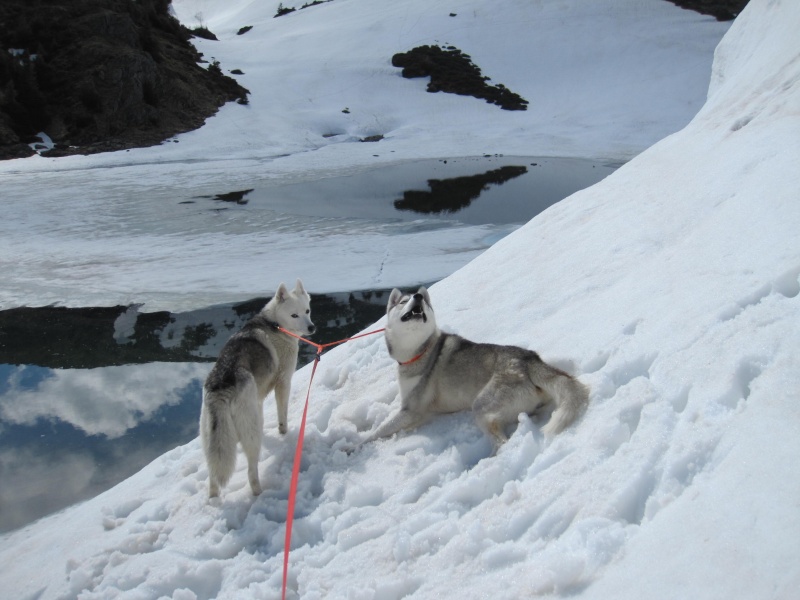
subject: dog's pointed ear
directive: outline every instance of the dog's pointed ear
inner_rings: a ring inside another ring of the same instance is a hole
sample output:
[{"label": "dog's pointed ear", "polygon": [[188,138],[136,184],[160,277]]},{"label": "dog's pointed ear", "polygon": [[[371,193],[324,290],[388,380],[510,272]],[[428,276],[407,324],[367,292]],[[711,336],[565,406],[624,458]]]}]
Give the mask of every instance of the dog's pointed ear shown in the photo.
[{"label": "dog's pointed ear", "polygon": [[279,302],[284,302],[289,294],[288,288],[286,287],[285,283],[281,282],[275,294]]},{"label": "dog's pointed ear", "polygon": [[398,288],[394,288],[391,293],[387,305],[387,313],[394,307],[399,303],[403,296],[403,294]]},{"label": "dog's pointed ear", "polygon": [[418,293],[422,295],[424,300],[428,305],[432,307],[430,296],[426,287],[422,286],[418,289]]},{"label": "dog's pointed ear", "polygon": [[308,294],[304,288],[302,281],[298,278],[296,281],[295,289],[295,293],[303,295],[304,295]]}]

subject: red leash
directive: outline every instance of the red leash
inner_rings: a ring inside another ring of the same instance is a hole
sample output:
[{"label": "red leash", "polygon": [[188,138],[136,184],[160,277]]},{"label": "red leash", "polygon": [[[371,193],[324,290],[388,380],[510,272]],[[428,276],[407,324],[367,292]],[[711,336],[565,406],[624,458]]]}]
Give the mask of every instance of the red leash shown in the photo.
[{"label": "red leash", "polygon": [[290,546],[294,512],[304,436],[305,427],[309,402],[311,387],[318,364],[320,360],[322,351],[326,348],[364,337],[382,332],[386,329],[380,329],[337,341],[324,344],[318,344],[295,334],[281,327],[277,327],[279,331],[315,347],[317,350],[307,392],[295,453],[288,499],[284,555],[283,569],[282,600],[286,599],[287,582]]}]

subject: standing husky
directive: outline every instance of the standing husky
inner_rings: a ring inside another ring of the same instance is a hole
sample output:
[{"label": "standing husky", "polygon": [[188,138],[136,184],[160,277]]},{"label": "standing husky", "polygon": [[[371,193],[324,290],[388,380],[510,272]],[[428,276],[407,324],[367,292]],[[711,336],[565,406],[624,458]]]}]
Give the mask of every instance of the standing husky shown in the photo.
[{"label": "standing husky", "polygon": [[229,481],[235,467],[237,440],[240,444],[248,461],[248,477],[253,495],[259,495],[262,491],[257,471],[263,428],[263,400],[274,389],[278,415],[279,432],[284,435],[287,430],[287,413],[291,379],[296,367],[299,345],[297,339],[279,331],[278,326],[300,336],[314,333],[315,327],[310,318],[310,298],[299,279],[292,292],[281,282],[275,295],[264,308],[227,341],[205,382],[200,420],[200,434],[209,469],[209,497],[217,497],[221,488]]},{"label": "standing husky", "polygon": [[515,421],[520,412],[534,413],[546,407],[555,409],[543,430],[548,436],[559,433],[583,413],[588,403],[588,388],[566,373],[543,362],[536,352],[517,347],[475,343],[454,334],[444,333],[438,329],[427,290],[422,286],[414,295],[404,295],[397,289],[393,290],[388,301],[385,337],[390,356],[397,361],[401,401],[400,411],[377,429],[364,443],[392,435],[398,431],[422,425],[434,415],[472,409],[479,425],[492,439],[495,452],[507,439],[504,428]]}]

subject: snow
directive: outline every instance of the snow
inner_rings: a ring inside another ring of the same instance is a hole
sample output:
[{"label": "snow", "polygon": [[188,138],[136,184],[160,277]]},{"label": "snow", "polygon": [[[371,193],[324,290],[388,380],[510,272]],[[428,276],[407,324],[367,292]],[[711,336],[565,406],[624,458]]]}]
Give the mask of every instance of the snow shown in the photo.
[{"label": "snow", "polygon": [[[287,65],[256,66],[264,58],[316,67],[290,70],[297,79],[283,87],[254,78],[251,131],[275,124],[274,137],[247,145],[245,133],[221,134],[244,126],[232,106],[175,145],[115,155],[49,161],[38,157],[1,165],[5,190],[49,191],[54,182],[87,189],[87,216],[105,189],[207,186],[208,181],[243,182],[256,171],[276,178],[323,177],[341,168],[357,170],[378,162],[494,151],[523,155],[557,154],[627,158],[643,150],[607,179],[555,205],[430,288],[440,325],[475,340],[523,345],[576,374],[593,389],[588,412],[576,425],[549,441],[526,415],[496,457],[468,414],[451,415],[348,455],[342,449],[363,437],[397,409],[395,370],[379,335],[352,341],[325,354],[313,383],[292,540],[289,598],[481,598],[794,598],[800,585],[797,457],[800,453],[800,201],[800,85],[799,4],[790,0],[752,0],[717,45],[712,70],[703,57],[728,28],[663,2],[546,2],[460,3],[457,17],[436,16],[427,2],[336,1],[276,19],[257,2],[188,0],[175,6],[184,21],[198,14],[224,40],[213,52],[224,63],[264,76]],[[80,505],[0,538],[0,585],[11,598],[278,598],[280,591],[289,474],[310,367],[294,376],[289,434],[280,440],[272,402],[265,403],[266,429],[260,472],[266,491],[254,500],[249,494],[243,460],[219,503],[206,500],[207,472],[197,440],[170,451],[118,486]],[[418,83],[398,79],[368,58],[433,38],[459,45],[492,77],[531,100],[529,114],[510,116],[475,100],[423,94]],[[308,133],[322,99],[382,118],[341,123],[348,135],[367,134],[369,123],[388,124],[386,145],[321,143]],[[36,212],[11,194],[11,203],[24,214],[33,270],[38,257],[35,236],[82,230],[81,203],[71,202],[75,215]],[[670,87],[686,70],[710,83],[705,105],[676,107],[698,83]],[[542,60],[507,64],[500,59],[515,42],[538,50]],[[102,297],[105,292],[89,264],[76,299]],[[14,293],[29,303],[48,283],[34,276]],[[185,254],[186,296],[206,283]],[[552,99],[533,92],[561,78]],[[293,93],[297,111],[288,116],[279,109]],[[547,71],[545,55],[560,61],[561,73]],[[122,218],[105,242],[124,235]],[[235,39],[235,30],[250,23],[253,32]],[[457,127],[462,117],[475,126],[471,132]],[[247,39],[263,28],[275,37]],[[563,88],[575,80],[575,95]]]}]

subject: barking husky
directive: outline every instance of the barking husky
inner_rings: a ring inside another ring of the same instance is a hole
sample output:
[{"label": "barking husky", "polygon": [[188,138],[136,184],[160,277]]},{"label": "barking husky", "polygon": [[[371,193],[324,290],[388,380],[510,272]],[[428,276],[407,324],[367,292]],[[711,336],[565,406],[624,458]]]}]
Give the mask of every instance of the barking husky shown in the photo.
[{"label": "barking husky", "polygon": [[583,413],[588,403],[588,388],[570,375],[543,362],[536,352],[513,346],[475,343],[454,334],[444,333],[437,327],[429,295],[423,286],[414,295],[405,295],[397,289],[393,290],[388,301],[385,337],[390,356],[397,361],[401,401],[400,411],[377,429],[364,443],[421,425],[434,415],[472,409],[481,428],[492,439],[495,452],[507,439],[504,427],[515,422],[520,412],[533,414],[546,407],[554,408],[549,421],[542,429],[547,436],[559,433]]},{"label": "barking husky", "polygon": [[227,484],[235,468],[237,441],[241,445],[248,462],[248,476],[252,493],[258,496],[262,491],[257,470],[262,438],[263,420],[263,400],[274,389],[278,416],[279,432],[284,435],[287,430],[287,413],[291,379],[296,367],[299,346],[297,339],[279,331],[278,326],[298,335],[314,334],[315,327],[310,318],[310,298],[299,278],[292,292],[281,282],[275,295],[264,308],[227,341],[204,384],[200,423],[200,433],[209,471],[209,498],[219,496],[220,488]]}]

